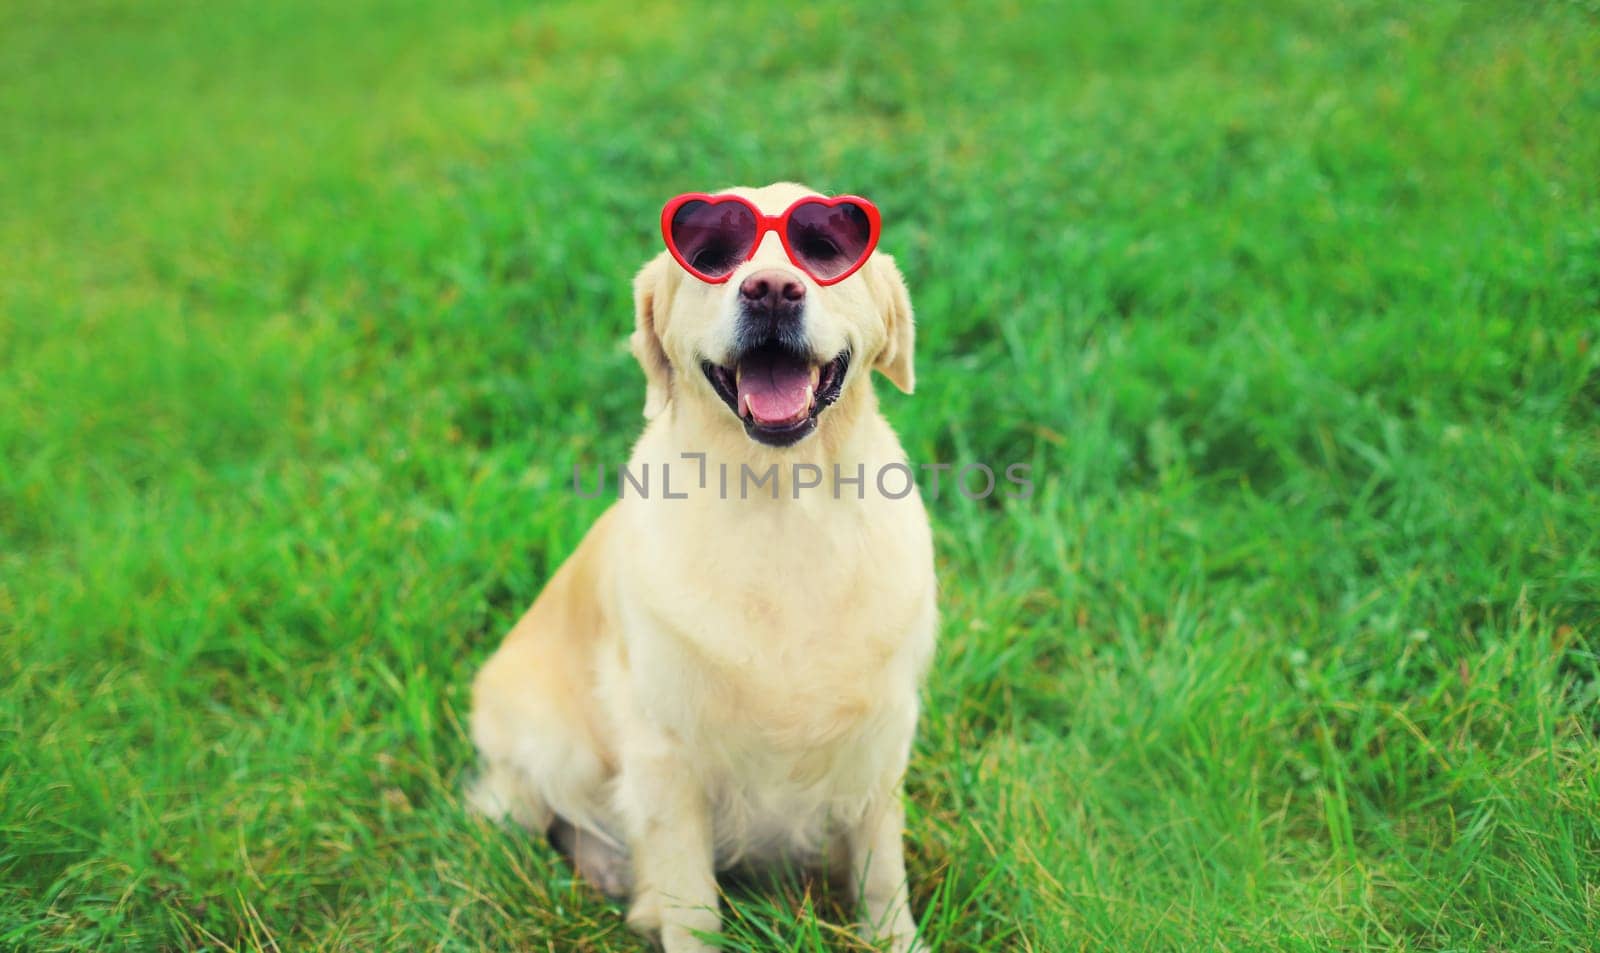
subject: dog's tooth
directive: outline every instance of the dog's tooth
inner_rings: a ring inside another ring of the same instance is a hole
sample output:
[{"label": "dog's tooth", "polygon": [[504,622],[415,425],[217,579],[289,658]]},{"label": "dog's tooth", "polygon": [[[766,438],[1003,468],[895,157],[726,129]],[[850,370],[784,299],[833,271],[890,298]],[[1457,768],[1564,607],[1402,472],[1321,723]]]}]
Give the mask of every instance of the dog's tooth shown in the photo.
[{"label": "dog's tooth", "polygon": [[806,390],[806,405],[809,407],[814,401],[815,389],[813,385],[808,384]]}]

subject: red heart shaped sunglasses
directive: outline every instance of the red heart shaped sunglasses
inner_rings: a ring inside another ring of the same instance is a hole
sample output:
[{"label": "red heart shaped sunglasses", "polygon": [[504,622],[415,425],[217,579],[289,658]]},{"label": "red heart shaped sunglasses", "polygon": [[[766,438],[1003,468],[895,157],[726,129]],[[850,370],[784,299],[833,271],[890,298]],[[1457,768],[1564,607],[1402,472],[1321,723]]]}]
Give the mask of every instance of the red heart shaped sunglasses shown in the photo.
[{"label": "red heart shaped sunglasses", "polygon": [[823,287],[845,280],[865,263],[879,241],[880,213],[870,201],[854,196],[800,198],[777,216],[764,215],[755,205],[740,196],[687,193],[669,200],[662,211],[661,226],[667,249],[680,266],[700,280],[711,284],[725,283],[738,267],[753,256],[767,232],[776,232],[789,259]]}]

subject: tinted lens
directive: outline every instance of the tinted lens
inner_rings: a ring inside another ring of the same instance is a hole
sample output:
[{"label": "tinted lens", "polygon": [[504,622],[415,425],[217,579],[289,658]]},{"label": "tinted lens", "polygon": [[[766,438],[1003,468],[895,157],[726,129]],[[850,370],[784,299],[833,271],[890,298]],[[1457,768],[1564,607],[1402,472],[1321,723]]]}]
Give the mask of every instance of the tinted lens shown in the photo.
[{"label": "tinted lens", "polygon": [[838,276],[858,264],[871,244],[871,222],[865,210],[853,203],[844,203],[831,206],[818,202],[806,202],[794,208],[790,215],[787,236],[789,246],[804,267],[816,277],[824,280]]},{"label": "tinted lens", "polygon": [[749,208],[737,202],[712,203],[700,200],[691,200],[674,211],[670,227],[670,235],[679,256],[693,268],[710,277],[721,277],[732,272],[748,257],[756,233],[756,220]]}]

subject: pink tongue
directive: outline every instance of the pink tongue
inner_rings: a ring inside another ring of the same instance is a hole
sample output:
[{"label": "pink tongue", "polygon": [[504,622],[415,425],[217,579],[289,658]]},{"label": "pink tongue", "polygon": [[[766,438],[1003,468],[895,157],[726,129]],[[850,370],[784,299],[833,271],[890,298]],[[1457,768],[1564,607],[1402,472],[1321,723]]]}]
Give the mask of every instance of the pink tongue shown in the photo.
[{"label": "pink tongue", "polygon": [[738,404],[742,415],[746,408],[757,424],[771,426],[796,423],[810,412],[811,399],[807,392],[811,384],[810,368],[804,363],[761,355],[752,355],[743,361],[737,389]]}]

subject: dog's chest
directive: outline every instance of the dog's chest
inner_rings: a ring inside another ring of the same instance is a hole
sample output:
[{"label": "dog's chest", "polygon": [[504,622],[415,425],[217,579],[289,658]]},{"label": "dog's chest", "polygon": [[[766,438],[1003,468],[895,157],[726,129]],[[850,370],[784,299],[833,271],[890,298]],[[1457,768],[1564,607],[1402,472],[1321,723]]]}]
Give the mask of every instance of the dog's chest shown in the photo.
[{"label": "dog's chest", "polygon": [[[691,617],[653,615],[643,637],[629,642],[637,697],[653,724],[671,729],[711,793],[719,862],[813,856],[859,814],[893,765],[904,761],[915,723],[917,679],[932,640],[932,598],[902,594],[893,608],[852,592],[841,577],[804,591],[756,586],[738,595],[739,574],[724,576],[729,592],[709,600]],[[833,612],[841,602],[858,603],[854,612]]]},{"label": "dog's chest", "polygon": [[647,506],[644,500],[627,513],[617,593],[631,700],[644,720],[671,735],[713,795],[716,833],[721,857],[813,852],[860,810],[906,758],[915,724],[917,687],[932,650],[936,618],[932,552],[925,511],[915,496],[901,501],[770,500],[758,505],[719,499]]},{"label": "dog's chest", "polygon": [[890,766],[904,758],[914,711],[903,714],[885,709],[831,741],[808,750],[774,749],[752,734],[734,732],[716,736],[695,749],[696,771],[705,780],[712,799],[712,815],[719,861],[723,866],[743,859],[809,859],[825,849],[833,836],[857,821],[880,786]]},{"label": "dog's chest", "polygon": [[857,518],[796,519],[793,512],[757,512],[719,521],[714,517],[695,526],[666,524],[641,534],[634,556],[652,568],[636,577],[640,624],[660,636],[637,639],[662,674],[699,686],[697,711],[682,713],[751,731],[777,749],[811,748],[842,735],[893,696],[914,695],[920,657],[931,642],[933,599],[931,559],[920,505],[903,513],[864,509]]}]

